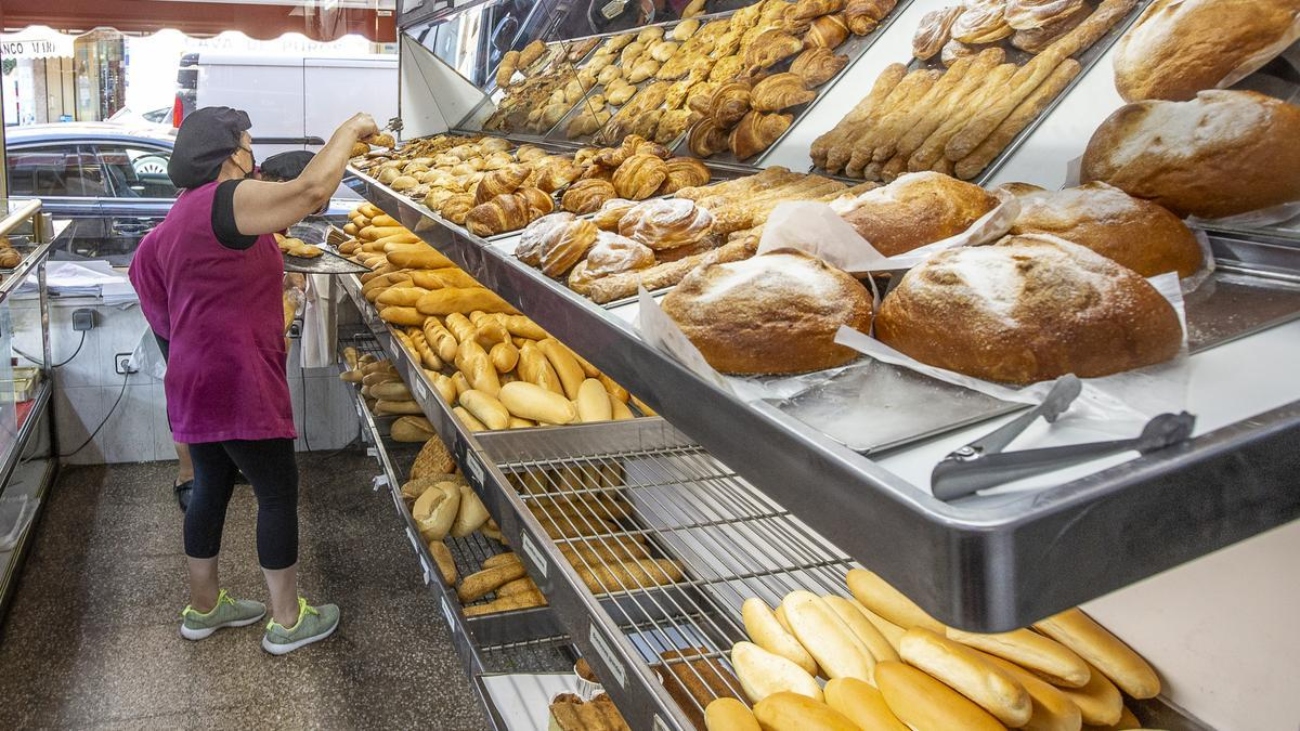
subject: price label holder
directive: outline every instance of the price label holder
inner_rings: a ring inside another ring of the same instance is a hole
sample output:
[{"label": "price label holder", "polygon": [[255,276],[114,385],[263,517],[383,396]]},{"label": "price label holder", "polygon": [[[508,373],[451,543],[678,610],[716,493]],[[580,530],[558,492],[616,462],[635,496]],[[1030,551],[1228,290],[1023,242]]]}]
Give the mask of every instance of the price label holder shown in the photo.
[{"label": "price label holder", "polygon": [[623,664],[617,657],[605,635],[596,625],[591,624],[589,634],[589,639],[597,654],[609,670],[611,675],[621,688],[626,688],[626,670]]},{"label": "price label holder", "polygon": [[418,373],[413,379],[412,390],[417,402],[424,406],[427,401],[429,396],[429,392],[424,380]]},{"label": "price label holder", "polygon": [[544,578],[548,576],[548,563],[545,557],[526,533],[521,533],[521,539],[520,543],[522,551],[541,574]]}]

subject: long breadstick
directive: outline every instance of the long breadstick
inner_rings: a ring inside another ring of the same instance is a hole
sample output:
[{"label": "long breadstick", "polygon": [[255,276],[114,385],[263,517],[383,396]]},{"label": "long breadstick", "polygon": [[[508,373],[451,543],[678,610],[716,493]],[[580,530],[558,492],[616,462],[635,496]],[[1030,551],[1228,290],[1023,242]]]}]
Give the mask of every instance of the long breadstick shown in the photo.
[{"label": "long breadstick", "polygon": [[[872,161],[883,163],[891,159],[897,150],[900,139],[907,131],[913,129],[924,120],[938,115],[954,89],[983,54],[959,58],[929,90],[904,119],[898,119],[897,128],[880,140],[872,154]],[[992,55],[1002,49],[987,49]],[[989,68],[998,65],[993,63]]]},{"label": "long breadstick", "polygon": [[956,163],[954,170],[958,179],[969,180],[975,178],[1052,102],[1081,71],[1081,63],[1069,58],[1063,63],[1026,99],[967,157]]},{"label": "long breadstick", "polygon": [[[895,155],[902,157],[904,162],[941,126],[955,113],[960,109],[967,97],[980,88],[990,73],[1005,61],[1005,50],[995,47],[983,51],[977,55],[965,74],[957,78],[957,83],[940,105],[906,133],[898,143]],[[905,165],[897,172],[902,172],[907,169]],[[887,165],[888,169],[897,165]]]},{"label": "long breadstick", "polygon": [[839,173],[850,159],[857,140],[864,134],[868,134],[879,120],[902,98],[906,96],[918,77],[918,72],[907,73],[893,85],[883,84],[887,74],[892,81],[894,74],[891,65],[873,88],[871,96],[876,96],[881,87],[886,87],[876,102],[871,105],[869,113],[855,124],[846,127],[843,134],[828,152],[826,170]]},{"label": "long breadstick", "polygon": [[828,156],[832,149],[840,144],[846,133],[869,117],[875,107],[881,103],[905,76],[907,72],[905,64],[896,63],[886,67],[874,84],[872,89],[833,129],[817,138],[810,149],[810,154],[815,164],[827,170]]},{"label": "long breadstick", "polygon": [[998,97],[1006,93],[1006,82],[1015,75],[1017,67],[1013,64],[1003,64],[994,69],[985,79],[983,84],[968,96],[961,105],[913,154],[909,159],[908,168],[912,173],[931,169],[944,154],[945,147],[950,140],[963,129],[973,116],[990,104]]},{"label": "long breadstick", "polygon": [[1138,0],[1103,0],[1092,14],[1079,25],[1052,43],[1043,53],[1053,53],[1058,60],[1063,60],[1091,47],[1124,18],[1128,16],[1138,4]]},{"label": "long breadstick", "polygon": [[891,95],[886,114],[880,117],[867,134],[855,141],[849,161],[845,168],[845,173],[851,177],[861,177],[864,168],[872,160],[872,154],[877,143],[884,140],[896,128],[899,119],[906,118],[942,75],[942,71],[927,69],[919,69],[899,84],[899,89],[903,89],[903,83],[910,82],[904,95]]}]

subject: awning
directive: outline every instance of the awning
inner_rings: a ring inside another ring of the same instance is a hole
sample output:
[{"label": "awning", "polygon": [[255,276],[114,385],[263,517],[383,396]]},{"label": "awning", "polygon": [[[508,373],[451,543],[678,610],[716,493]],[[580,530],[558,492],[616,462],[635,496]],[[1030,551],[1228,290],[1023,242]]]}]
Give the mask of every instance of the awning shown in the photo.
[{"label": "awning", "polygon": [[392,4],[383,0],[371,0],[370,7],[353,7],[353,2],[307,0],[292,4],[235,3],[161,0],[4,0],[0,4],[0,26],[12,28],[38,24],[64,30],[84,31],[97,27],[113,27],[120,31],[153,33],[170,27],[192,36],[213,35],[228,30],[237,30],[257,39],[272,39],[293,31],[318,41],[332,41],[350,33],[361,35],[374,42],[393,42],[396,38],[394,12],[377,8]]},{"label": "awning", "polygon": [[60,33],[46,26],[31,26],[17,33],[5,34],[0,33],[0,57],[7,59],[29,59],[59,57],[71,57],[73,53],[73,36]]}]

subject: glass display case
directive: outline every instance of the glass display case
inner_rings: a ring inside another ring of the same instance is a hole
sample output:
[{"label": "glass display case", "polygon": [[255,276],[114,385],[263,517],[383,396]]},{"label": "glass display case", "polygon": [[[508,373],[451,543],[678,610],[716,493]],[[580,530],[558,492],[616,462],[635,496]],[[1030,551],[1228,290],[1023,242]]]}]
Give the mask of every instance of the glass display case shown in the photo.
[{"label": "glass display case", "polygon": [[49,306],[44,272],[54,228],[38,200],[18,201],[0,200],[4,215],[0,222],[0,613],[4,610],[19,571],[40,506],[57,470],[57,456],[53,450],[52,377],[49,338]]}]

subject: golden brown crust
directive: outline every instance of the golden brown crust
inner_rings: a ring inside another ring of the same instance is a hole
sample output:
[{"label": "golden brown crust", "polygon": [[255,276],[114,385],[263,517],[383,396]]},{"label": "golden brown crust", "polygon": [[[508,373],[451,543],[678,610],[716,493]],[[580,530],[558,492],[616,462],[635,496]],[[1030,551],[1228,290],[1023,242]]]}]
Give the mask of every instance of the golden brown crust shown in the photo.
[{"label": "golden brown crust", "polygon": [[790,71],[802,78],[806,87],[811,88],[819,86],[834,78],[847,64],[849,59],[847,55],[836,54],[829,48],[810,48],[800,53],[791,64]]},{"label": "golden brown crust", "polygon": [[544,274],[551,277],[561,277],[583,259],[594,244],[599,231],[590,220],[578,219],[567,224],[548,240],[550,245],[542,251],[540,266]]},{"label": "golden brown crust", "polygon": [[602,230],[612,232],[617,232],[622,217],[631,209],[636,206],[637,202],[619,198],[614,198],[605,202],[593,218],[593,222]]},{"label": "golden brown crust", "polygon": [[1080,246],[1050,236],[1012,236],[993,246],[950,248],[911,270],[886,298],[874,323],[879,340],[921,362],[987,380],[1016,384],[1034,383],[1072,373],[1080,377],[1099,377],[1169,360],[1178,353],[1182,339],[1181,325],[1172,306],[1142,276]]},{"label": "golden brown crust", "polygon": [[850,30],[853,34],[861,36],[872,32],[877,26],[894,8],[897,0],[848,0],[844,12],[846,20]]},{"label": "golden brown crust", "polygon": [[804,48],[821,48],[834,49],[843,43],[848,37],[850,32],[842,14],[826,15],[816,18],[812,23],[810,28],[803,37]]},{"label": "golden brown crust", "polygon": [[643,200],[654,195],[667,177],[667,166],[663,159],[655,155],[637,153],[626,159],[613,175],[613,186],[620,197],[635,200]]},{"label": "golden brown crust", "polygon": [[789,128],[793,121],[793,114],[765,114],[751,110],[732,131],[728,139],[729,145],[738,160],[747,160],[766,150]]},{"label": "golden brown crust", "polygon": [[872,296],[857,280],[812,256],[793,250],[779,250],[743,261],[702,266],[685,277],[663,301],[663,310],[675,321],[713,367],[724,373],[745,374],[801,373],[843,365],[856,357],[855,351],[832,342],[841,324],[866,332],[870,326]]},{"label": "golden brown crust", "polygon": [[849,209],[841,212],[841,217],[878,251],[885,256],[895,256],[966,231],[977,220],[998,206],[998,199],[978,186],[936,173],[918,173],[904,176],[887,186],[870,191],[856,198]]},{"label": "golden brown crust", "polygon": [[664,250],[688,246],[698,243],[711,233],[714,219],[712,214],[689,200],[674,198],[645,201],[629,210],[620,220],[618,233],[656,250]]},{"label": "golden brown crust", "polygon": [[751,104],[753,109],[760,112],[777,112],[806,103],[816,98],[816,93],[807,88],[801,75],[791,72],[772,75],[756,84],[751,93]]},{"label": "golden brown crust", "polygon": [[913,38],[913,54],[917,59],[928,60],[936,56],[951,39],[951,29],[954,22],[963,13],[963,7],[958,5],[931,10],[923,16]]},{"label": "golden brown crust", "polygon": [[667,160],[667,178],[658,192],[663,195],[671,194],[683,188],[706,185],[711,180],[711,173],[707,167],[697,159],[688,157],[677,157]]},{"label": "golden brown crust", "polygon": [[561,206],[564,210],[579,214],[591,213],[600,209],[607,201],[617,196],[614,185],[609,182],[598,179],[580,180],[568,188],[561,199]]}]

